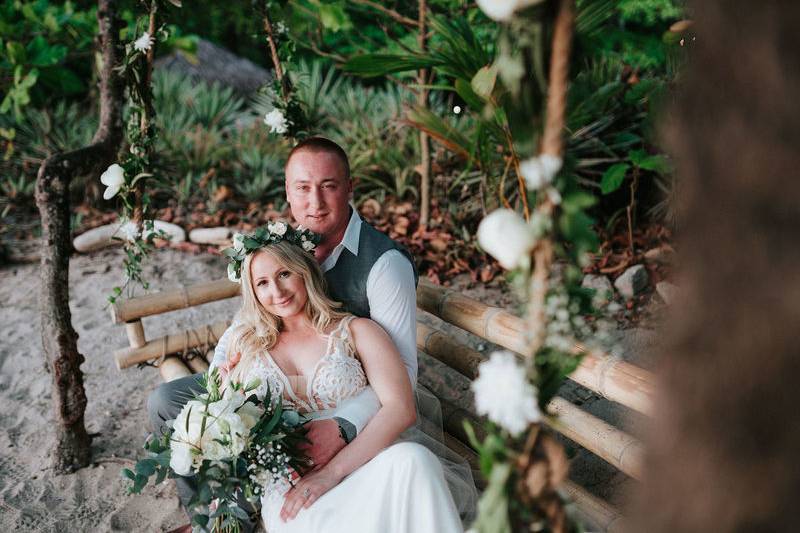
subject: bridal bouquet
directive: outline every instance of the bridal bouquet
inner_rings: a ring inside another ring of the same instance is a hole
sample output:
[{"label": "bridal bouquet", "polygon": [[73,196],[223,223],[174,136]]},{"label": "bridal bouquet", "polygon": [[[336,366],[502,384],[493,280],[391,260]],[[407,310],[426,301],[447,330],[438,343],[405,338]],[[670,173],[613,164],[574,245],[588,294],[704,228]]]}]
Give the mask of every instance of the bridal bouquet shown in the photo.
[{"label": "bridal bouquet", "polygon": [[152,475],[157,485],[167,477],[194,476],[197,483],[197,491],[189,506],[203,510],[194,515],[192,525],[201,530],[239,532],[239,519],[247,519],[247,513],[239,506],[240,496],[254,503],[264,491],[276,485],[284,485],[305,466],[306,460],[296,445],[304,440],[300,414],[292,411],[283,411],[280,400],[272,403],[269,392],[262,402],[249,393],[259,386],[258,381],[245,385],[231,383],[222,392],[219,372],[213,368],[201,381],[207,391],[188,402],[165,434],[148,440],[145,444],[150,456],[137,462],[134,470],[124,469],[122,474],[133,482],[130,493],[140,493]]}]

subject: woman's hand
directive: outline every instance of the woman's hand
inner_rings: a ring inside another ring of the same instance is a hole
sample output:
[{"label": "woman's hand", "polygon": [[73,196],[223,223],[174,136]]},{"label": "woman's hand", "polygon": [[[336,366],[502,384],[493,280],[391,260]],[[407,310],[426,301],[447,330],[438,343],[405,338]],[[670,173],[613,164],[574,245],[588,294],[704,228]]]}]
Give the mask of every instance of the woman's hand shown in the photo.
[{"label": "woman's hand", "polygon": [[314,470],[302,477],[298,483],[291,489],[286,494],[283,506],[280,513],[281,519],[285,522],[294,518],[301,509],[310,507],[314,502],[340,482],[340,479],[328,469],[324,468],[320,468]]},{"label": "woman's hand", "polygon": [[241,358],[241,352],[236,352],[227,360],[223,364],[219,366],[220,373],[220,377],[223,379],[232,371],[239,362]]}]

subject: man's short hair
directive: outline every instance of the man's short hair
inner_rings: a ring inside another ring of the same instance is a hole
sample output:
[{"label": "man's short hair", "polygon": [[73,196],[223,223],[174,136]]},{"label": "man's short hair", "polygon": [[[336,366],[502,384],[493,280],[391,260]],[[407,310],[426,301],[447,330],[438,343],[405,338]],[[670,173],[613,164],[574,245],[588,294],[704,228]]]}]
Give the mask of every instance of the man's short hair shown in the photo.
[{"label": "man's short hair", "polygon": [[350,179],[350,167],[348,157],[346,153],[338,144],[331,140],[320,136],[314,136],[303,140],[293,147],[288,156],[286,162],[286,166],[296,153],[305,151],[313,153],[329,153],[335,155],[341,162],[344,168],[346,178]]}]

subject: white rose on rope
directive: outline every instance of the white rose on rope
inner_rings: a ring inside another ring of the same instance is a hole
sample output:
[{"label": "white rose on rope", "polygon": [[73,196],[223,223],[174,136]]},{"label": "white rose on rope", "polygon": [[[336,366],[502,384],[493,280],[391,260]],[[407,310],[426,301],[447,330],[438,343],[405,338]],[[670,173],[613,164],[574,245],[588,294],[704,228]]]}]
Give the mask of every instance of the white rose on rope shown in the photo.
[{"label": "white rose on rope", "polygon": [[526,7],[540,3],[544,0],[477,0],[477,3],[481,10],[490,18],[497,21],[509,21],[514,12]]},{"label": "white rose on rope", "polygon": [[540,422],[542,416],[537,400],[537,390],[528,380],[524,369],[517,361],[514,355],[508,351],[493,352],[488,361],[482,362],[479,366],[479,375],[471,385],[478,414],[484,415],[515,436],[524,431],[530,423]]},{"label": "white rose on rope", "polygon": [[103,198],[106,200],[113,198],[120,190],[124,183],[124,169],[119,164],[115,163],[110,165],[106,171],[102,173],[100,179],[101,183],[107,187],[103,194]]},{"label": "white rose on rope", "polygon": [[264,120],[265,125],[270,126],[270,133],[284,134],[288,129],[288,123],[286,118],[282,112],[276,108],[265,115]]},{"label": "white rose on rope", "polygon": [[[536,157],[532,157],[524,161],[520,162],[520,172],[526,183],[528,189],[537,191],[551,184],[555,176],[561,168],[562,164],[562,158],[549,154],[542,154]],[[560,203],[560,195],[558,198],[559,202],[553,203]],[[547,195],[552,196],[549,191]]]},{"label": "white rose on rope", "polygon": [[148,51],[151,47],[153,43],[153,39],[149,33],[150,32],[144,32],[134,43],[134,49],[138,51],[143,52]]},{"label": "white rose on rope", "polygon": [[478,242],[482,249],[495,258],[505,269],[514,269],[521,265],[528,256],[529,252],[536,245],[536,230],[514,211],[509,209],[497,209],[484,218],[479,225],[477,232]]}]

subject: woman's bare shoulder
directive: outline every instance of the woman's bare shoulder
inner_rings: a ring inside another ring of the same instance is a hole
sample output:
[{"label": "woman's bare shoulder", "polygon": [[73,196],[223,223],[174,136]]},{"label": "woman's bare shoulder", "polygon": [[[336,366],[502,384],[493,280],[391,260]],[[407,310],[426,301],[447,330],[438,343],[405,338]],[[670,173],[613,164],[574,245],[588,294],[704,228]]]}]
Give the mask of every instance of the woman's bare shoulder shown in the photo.
[{"label": "woman's bare shoulder", "polygon": [[368,318],[356,317],[351,320],[349,325],[352,333],[356,340],[360,338],[369,340],[383,338],[388,336],[384,329],[376,322]]}]

